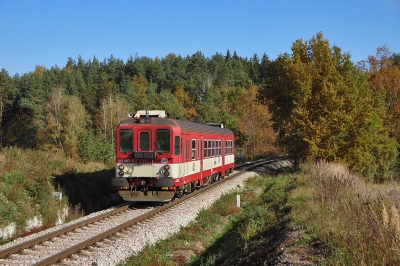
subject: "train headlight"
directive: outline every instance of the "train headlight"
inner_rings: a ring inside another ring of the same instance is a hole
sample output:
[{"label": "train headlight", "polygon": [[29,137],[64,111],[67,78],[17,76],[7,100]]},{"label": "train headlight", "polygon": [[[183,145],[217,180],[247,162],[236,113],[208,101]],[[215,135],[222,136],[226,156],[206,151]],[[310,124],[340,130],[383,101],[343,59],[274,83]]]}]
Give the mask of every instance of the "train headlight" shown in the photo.
[{"label": "train headlight", "polygon": [[122,177],[124,175],[124,171],[120,170],[118,173],[118,175]]},{"label": "train headlight", "polygon": [[170,175],[170,172],[166,170],[165,172],[164,170],[164,176],[167,177]]},{"label": "train headlight", "polygon": [[150,118],[141,118],[140,121],[141,124],[150,124]]},{"label": "train headlight", "polygon": [[122,164],[121,163],[118,167],[119,170],[124,170],[125,166]]},{"label": "train headlight", "polygon": [[170,168],[170,166],[168,165],[164,165],[164,170],[169,170]]}]

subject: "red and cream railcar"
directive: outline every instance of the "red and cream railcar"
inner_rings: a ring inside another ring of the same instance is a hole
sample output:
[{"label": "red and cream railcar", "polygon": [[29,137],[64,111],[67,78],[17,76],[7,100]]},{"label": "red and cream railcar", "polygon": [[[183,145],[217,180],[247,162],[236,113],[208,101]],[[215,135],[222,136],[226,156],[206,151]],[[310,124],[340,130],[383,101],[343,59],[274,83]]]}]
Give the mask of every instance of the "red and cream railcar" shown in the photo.
[{"label": "red and cream railcar", "polygon": [[116,132],[116,165],[115,176],[112,180],[112,186],[116,188],[120,196],[127,201],[153,201],[166,202],[190,192],[194,189],[211,183],[232,173],[234,165],[234,137],[233,132],[220,126],[207,125],[167,118],[164,111],[154,110],[156,111],[138,111],[136,115],[121,122],[118,126]]}]

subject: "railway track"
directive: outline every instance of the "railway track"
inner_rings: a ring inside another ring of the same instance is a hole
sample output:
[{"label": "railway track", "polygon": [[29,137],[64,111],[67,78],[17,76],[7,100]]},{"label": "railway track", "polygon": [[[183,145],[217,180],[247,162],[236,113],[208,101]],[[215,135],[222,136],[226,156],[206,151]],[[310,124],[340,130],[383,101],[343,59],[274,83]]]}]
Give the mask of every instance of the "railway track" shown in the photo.
[{"label": "railway track", "polygon": [[281,157],[269,160],[260,160],[253,162],[244,164],[237,167],[235,173],[226,178],[195,191],[190,194],[159,207],[150,209],[132,209],[127,205],[93,218],[77,223],[17,245],[4,249],[0,250],[0,265],[42,265],[65,264],[74,264],[72,259],[70,262],[64,259],[76,256],[76,254],[83,255],[91,250],[95,250],[98,246],[105,245],[113,239],[124,235],[133,228],[164,214],[184,203],[188,199],[193,198],[228,181],[245,172],[264,165],[269,164],[278,163],[286,158]]}]

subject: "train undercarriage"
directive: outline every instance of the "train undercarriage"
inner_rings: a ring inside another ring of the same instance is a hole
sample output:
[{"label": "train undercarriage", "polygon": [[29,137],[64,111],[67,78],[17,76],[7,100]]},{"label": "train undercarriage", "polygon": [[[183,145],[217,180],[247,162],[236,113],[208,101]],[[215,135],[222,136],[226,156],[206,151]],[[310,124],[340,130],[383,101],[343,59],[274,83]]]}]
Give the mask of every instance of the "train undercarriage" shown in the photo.
[{"label": "train undercarriage", "polygon": [[[117,190],[117,194],[121,196],[124,200],[129,201],[167,202],[191,193],[194,190],[218,181],[224,178],[220,173],[216,173],[204,178],[202,184],[199,179],[180,186],[173,185],[173,178],[164,179],[162,183],[160,180],[155,178],[112,178],[112,184]],[[225,174],[228,175],[233,172],[233,169],[229,169]]]}]

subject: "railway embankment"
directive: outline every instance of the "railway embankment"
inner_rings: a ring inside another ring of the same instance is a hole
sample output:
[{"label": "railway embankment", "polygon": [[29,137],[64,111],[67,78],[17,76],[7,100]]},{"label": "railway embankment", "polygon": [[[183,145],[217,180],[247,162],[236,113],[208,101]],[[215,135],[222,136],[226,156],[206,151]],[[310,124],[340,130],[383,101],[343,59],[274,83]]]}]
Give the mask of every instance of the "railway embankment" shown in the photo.
[{"label": "railway embankment", "polygon": [[[202,209],[195,219],[163,240],[155,242],[133,255],[130,260],[119,263],[123,265],[189,265],[317,265],[321,264],[332,265],[400,265],[399,247],[400,229],[400,185],[394,181],[381,184],[372,184],[340,165],[330,163],[302,164],[300,169],[279,170],[272,168],[255,170],[254,175],[245,183],[236,187],[234,193],[225,194],[209,207]],[[39,190],[38,186],[32,185],[30,176],[47,176],[50,171],[61,177],[79,180],[86,177],[77,175],[71,178],[71,174],[81,172],[59,159],[45,155],[31,154],[21,155],[17,150],[13,150],[13,154],[6,154],[0,166],[1,179],[0,188],[3,194],[13,191],[9,196],[21,195],[17,190],[22,188],[32,191]],[[28,201],[24,214],[28,219],[41,212],[32,210],[39,208],[41,201],[37,201],[36,205]],[[43,181],[40,193],[46,190],[48,184],[39,177],[33,181]],[[58,210],[62,207],[61,202],[52,195],[47,200],[55,200]],[[171,215],[180,221],[184,211]],[[81,189],[85,188],[95,190],[95,187],[83,184]],[[173,220],[162,217],[162,221],[168,224]],[[4,223],[8,216],[2,213],[1,222]],[[102,203],[96,203],[88,207],[98,208]],[[13,165],[23,160],[28,161],[23,165]],[[58,189],[54,182],[50,184],[54,191]],[[28,157],[35,158],[35,162],[30,162]],[[25,205],[14,206],[17,210]],[[13,212],[15,218],[23,219]],[[51,202],[44,206],[51,208]],[[103,173],[103,169],[99,169],[97,173]],[[238,206],[238,194],[240,198],[240,206]],[[45,165],[38,161],[47,161]],[[1,205],[3,212],[6,205]]]},{"label": "railway embankment", "polygon": [[110,184],[110,180],[113,174],[113,170],[109,170],[106,165],[98,163],[91,163],[83,164],[66,158],[59,154],[26,149],[12,148],[2,150],[0,156],[0,244],[6,243],[15,238],[34,233],[39,231],[111,206],[118,203],[118,199],[113,198]]},{"label": "railway embankment", "polygon": [[[268,175],[260,174],[249,179],[245,186],[235,193],[225,195],[208,209],[202,211],[194,221],[173,236],[148,247],[120,265],[151,265],[155,263],[159,265],[331,265],[399,265],[400,260],[399,249],[400,218],[399,213],[399,183],[393,182],[382,184],[372,184],[353,174],[341,165],[326,163],[302,165],[298,171],[287,171],[278,175]],[[241,196],[241,207],[236,206],[237,195]]]}]

